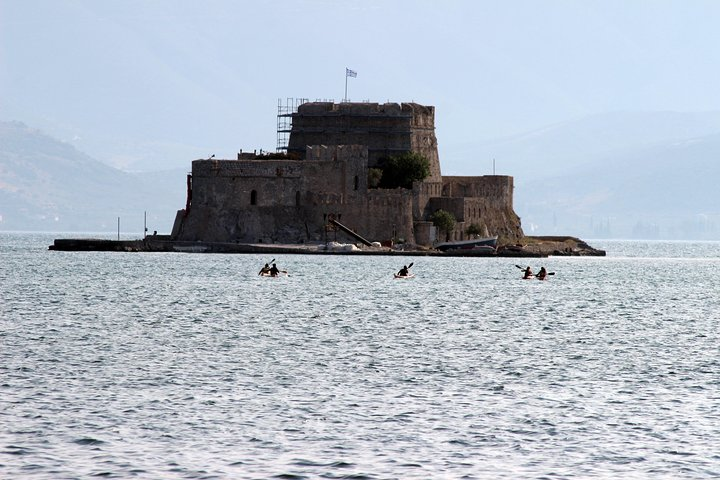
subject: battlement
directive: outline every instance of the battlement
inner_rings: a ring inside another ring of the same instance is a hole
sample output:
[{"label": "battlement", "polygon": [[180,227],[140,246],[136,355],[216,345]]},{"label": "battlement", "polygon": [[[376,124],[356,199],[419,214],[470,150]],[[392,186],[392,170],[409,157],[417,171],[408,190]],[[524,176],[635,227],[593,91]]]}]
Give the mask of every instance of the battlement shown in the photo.
[{"label": "battlement", "polygon": [[305,161],[355,161],[363,159],[366,166],[368,151],[366,146],[362,145],[310,145],[306,147]]},{"label": "battlement", "polygon": [[193,178],[197,179],[203,177],[298,177],[302,174],[302,162],[289,160],[196,160],[192,162],[192,172]]},{"label": "battlement", "polygon": [[315,145],[307,147],[306,151],[305,160],[265,158],[249,155],[241,157],[237,160],[213,159],[201,159],[192,161],[192,174],[195,178],[212,176],[217,177],[300,177],[313,163],[342,162],[351,163],[353,170],[364,170],[367,166],[367,148],[363,145]]},{"label": "battlement", "polygon": [[359,103],[345,102],[341,103],[327,102],[309,102],[299,106],[293,117],[306,116],[356,116],[379,117],[396,117],[408,119],[417,118],[432,118],[433,122],[427,126],[434,127],[434,106],[425,106],[415,103]]}]

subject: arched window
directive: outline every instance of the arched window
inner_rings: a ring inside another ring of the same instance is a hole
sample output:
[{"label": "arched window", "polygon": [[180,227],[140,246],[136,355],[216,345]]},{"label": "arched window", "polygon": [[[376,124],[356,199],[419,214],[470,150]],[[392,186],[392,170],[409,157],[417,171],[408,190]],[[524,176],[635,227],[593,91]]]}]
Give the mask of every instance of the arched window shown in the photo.
[{"label": "arched window", "polygon": [[257,203],[257,192],[256,190],[252,190],[251,192],[250,199],[250,204],[252,205],[256,205]]}]

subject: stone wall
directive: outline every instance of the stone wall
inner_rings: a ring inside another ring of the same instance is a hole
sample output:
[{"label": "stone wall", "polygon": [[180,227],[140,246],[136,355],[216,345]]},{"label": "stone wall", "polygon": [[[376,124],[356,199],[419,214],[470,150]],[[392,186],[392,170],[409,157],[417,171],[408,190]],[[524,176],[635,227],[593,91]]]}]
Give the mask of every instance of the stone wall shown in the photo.
[{"label": "stone wall", "polygon": [[413,187],[414,202],[413,205],[413,214],[416,219],[420,219],[427,218],[433,211],[428,207],[430,199],[434,197],[441,197],[443,186],[442,182],[423,181],[425,182],[414,182]]},{"label": "stone wall", "polygon": [[443,185],[442,196],[453,197],[473,197],[484,198],[492,205],[498,208],[506,208],[513,209],[513,177],[509,176],[490,175],[486,176],[443,176],[442,181]]},{"label": "stone wall", "polygon": [[[365,198],[356,203],[351,203],[333,206],[335,218],[344,225],[350,228],[369,240],[381,242],[399,238],[411,243],[415,243],[412,212],[412,191],[405,189],[396,189],[394,190],[369,190]],[[338,238],[354,242],[350,237],[338,231]]]},{"label": "stone wall", "polygon": [[180,217],[182,221],[174,229],[174,237],[180,240],[253,243],[261,242],[300,243],[325,240],[327,219],[331,216],[368,239],[382,241],[400,236],[413,243],[412,191],[403,189],[387,190],[367,190],[367,148],[358,145],[342,146],[315,146],[307,148],[305,160],[197,160],[192,163],[192,178],[193,192],[190,210]]},{"label": "stone wall", "polygon": [[483,232],[493,236],[497,235],[503,243],[508,242],[515,242],[523,237],[520,219],[513,210],[513,178],[508,176],[485,176],[479,177],[449,176],[443,178],[442,197],[430,198],[427,209],[429,213],[427,218],[440,208],[452,213],[458,223],[450,236],[450,240],[464,240],[469,238],[465,231],[472,223],[482,227]]},{"label": "stone wall", "polygon": [[431,222],[427,221],[416,221],[414,225],[414,231],[416,240],[418,244],[425,245],[431,245],[436,242],[438,233],[436,228]]},{"label": "stone wall", "polygon": [[[492,199],[484,198],[441,197],[430,199],[429,208],[432,212],[442,209],[453,214],[457,222],[454,230],[449,237],[451,241],[468,239],[473,237],[467,235],[466,230],[472,224],[478,225],[483,231],[482,235],[498,236],[501,243],[514,243],[518,241],[524,236],[521,226],[520,219],[511,208],[499,207]],[[445,240],[441,237],[440,242]]]},{"label": "stone wall", "polygon": [[366,145],[368,149],[368,166],[373,167],[378,166],[384,157],[404,152],[413,151],[423,154],[430,162],[431,172],[429,180],[440,181],[441,173],[434,127],[434,107],[408,103],[388,103],[384,104],[372,103],[346,103],[314,102],[301,105],[296,113],[292,115],[292,125],[288,146],[288,153],[304,153],[307,145],[338,145],[351,144]]}]

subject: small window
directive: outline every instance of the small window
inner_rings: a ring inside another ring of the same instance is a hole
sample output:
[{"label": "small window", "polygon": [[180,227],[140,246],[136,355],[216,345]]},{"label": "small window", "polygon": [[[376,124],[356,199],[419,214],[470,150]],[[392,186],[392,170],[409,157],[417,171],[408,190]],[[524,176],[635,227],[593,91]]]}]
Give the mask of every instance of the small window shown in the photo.
[{"label": "small window", "polygon": [[256,190],[252,190],[251,192],[250,199],[250,204],[252,205],[256,205],[257,203],[257,192]]},{"label": "small window", "polygon": [[300,206],[301,202],[301,195],[300,191],[297,191],[296,193],[295,200],[296,206]]},{"label": "small window", "polygon": [[354,178],[354,190],[358,190],[359,186],[359,177],[356,175]]}]

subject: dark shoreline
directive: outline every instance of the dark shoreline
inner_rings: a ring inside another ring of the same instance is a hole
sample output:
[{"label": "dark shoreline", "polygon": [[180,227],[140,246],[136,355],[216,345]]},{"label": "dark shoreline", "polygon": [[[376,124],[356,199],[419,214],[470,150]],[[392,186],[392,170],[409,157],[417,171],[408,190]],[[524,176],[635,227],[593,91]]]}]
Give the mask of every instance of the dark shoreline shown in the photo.
[{"label": "dark shoreline", "polygon": [[301,254],[324,255],[384,255],[460,257],[483,257],[487,258],[506,257],[532,257],[539,258],[551,256],[605,256],[605,251],[592,248],[586,243],[574,237],[527,237],[529,244],[501,246],[495,252],[479,251],[457,249],[443,252],[435,249],[413,248],[404,249],[383,247],[352,250],[333,249],[329,250],[322,249],[320,245],[292,244],[257,244],[175,241],[166,236],[149,236],[144,239],[131,240],[83,239],[55,239],[49,250],[60,251],[77,251],[160,252],[247,254]]}]

